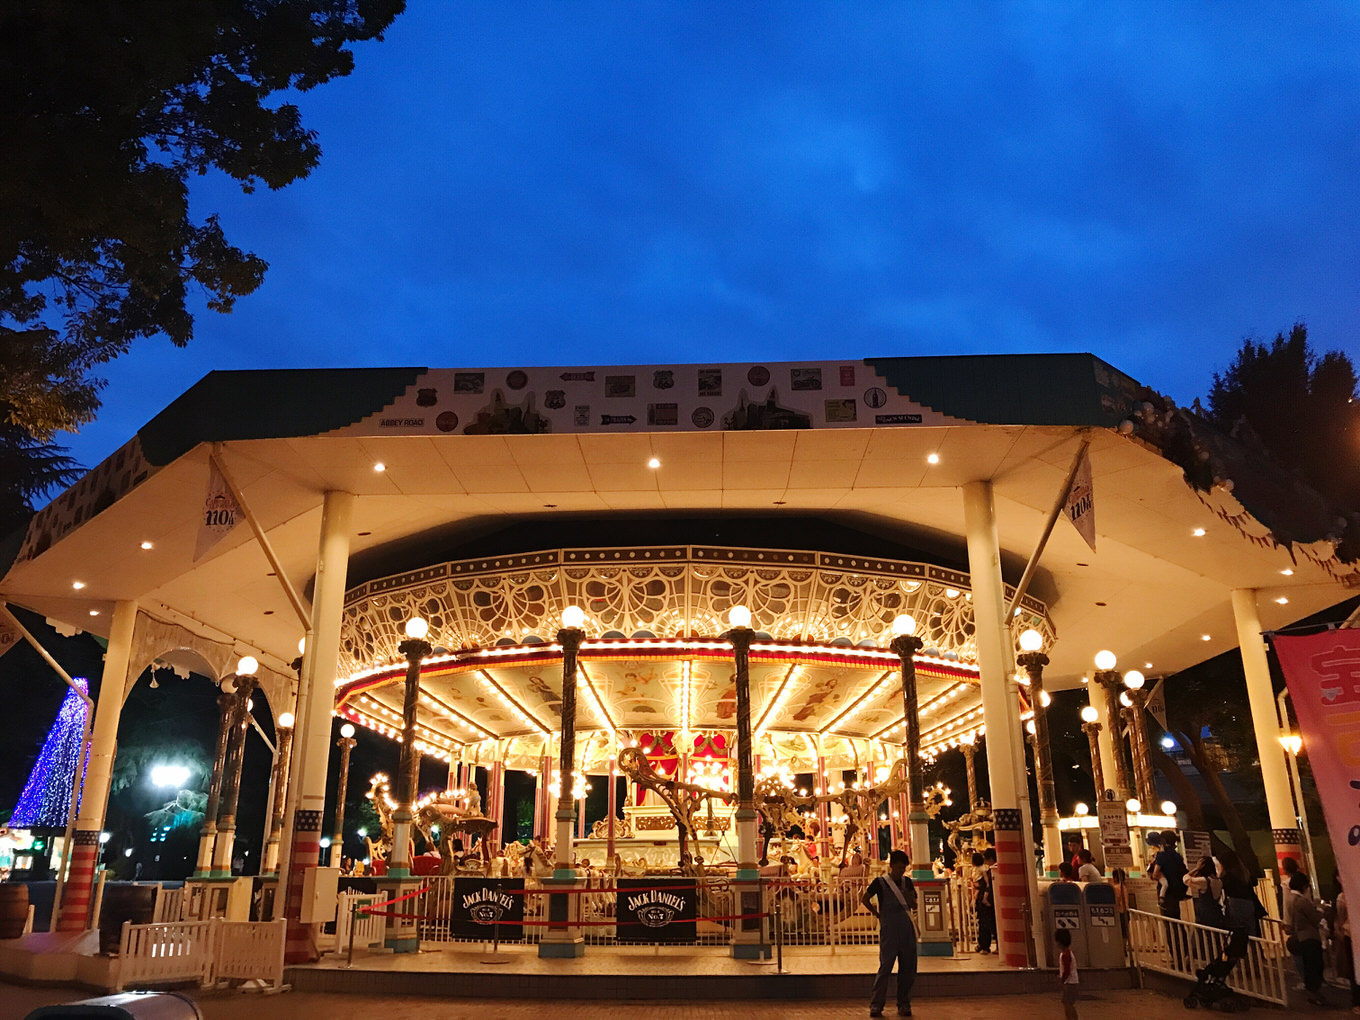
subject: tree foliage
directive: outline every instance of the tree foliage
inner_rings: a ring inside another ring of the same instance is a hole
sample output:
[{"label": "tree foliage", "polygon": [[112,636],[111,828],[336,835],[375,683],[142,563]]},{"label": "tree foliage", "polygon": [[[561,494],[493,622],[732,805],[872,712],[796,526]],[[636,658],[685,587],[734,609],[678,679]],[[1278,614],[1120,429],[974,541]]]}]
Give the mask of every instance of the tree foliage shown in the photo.
[{"label": "tree foliage", "polygon": [[1226,371],[1215,374],[1209,396],[1209,417],[1222,428],[1250,441],[1259,442],[1276,462],[1297,470],[1313,487],[1349,509],[1360,508],[1360,405],[1354,403],[1357,380],[1356,369],[1345,353],[1333,350],[1320,355],[1312,348],[1304,323],[1296,323],[1287,336],[1281,332],[1268,344],[1247,338]]},{"label": "tree foliage", "polygon": [[38,502],[51,490],[73,484],[81,474],[80,469],[61,447],[39,441],[22,428],[0,421],[0,529],[1,537],[22,526]]},{"label": "tree foliage", "polygon": [[98,404],[97,366],[127,351],[134,340],[163,334],[179,346],[193,338],[190,292],[201,290],[208,308],[224,313],[261,284],[267,263],[229,242],[216,215],[195,217],[190,210],[189,178],[216,169],[249,191],[262,184],[275,190],[309,174],[321,156],[316,134],[304,127],[296,104],[270,101],[281,90],[304,91],[352,71],[351,43],[378,38],[405,5],[401,0],[13,0],[0,7],[0,265],[0,416],[41,440],[90,420]]}]

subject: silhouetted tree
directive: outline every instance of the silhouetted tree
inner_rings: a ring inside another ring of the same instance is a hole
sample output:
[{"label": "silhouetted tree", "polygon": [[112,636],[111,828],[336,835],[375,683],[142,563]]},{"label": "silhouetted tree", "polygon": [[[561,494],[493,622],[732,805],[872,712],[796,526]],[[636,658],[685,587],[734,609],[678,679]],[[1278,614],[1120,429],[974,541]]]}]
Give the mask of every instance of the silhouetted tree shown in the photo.
[{"label": "silhouetted tree", "polygon": [[1310,345],[1305,324],[1297,322],[1287,335],[1279,334],[1268,344],[1247,338],[1226,372],[1215,374],[1209,397],[1209,417],[1216,424],[1247,442],[1260,444],[1277,463],[1297,470],[1316,490],[1335,499],[1347,509],[1360,509],[1360,406],[1354,403],[1357,373],[1347,354],[1333,350],[1319,356]]},{"label": "silhouetted tree", "polygon": [[188,178],[216,168],[248,192],[261,183],[275,190],[309,174],[321,157],[316,135],[304,127],[295,104],[269,102],[279,90],[304,91],[353,70],[353,42],[378,38],[403,8],[405,0],[205,0],[190,4],[148,0],[11,0],[0,8],[0,268],[0,412],[40,441],[90,420],[99,403],[95,367],[125,352],[135,339],[163,334],[179,346],[192,339],[194,322],[186,301],[192,287],[201,290],[209,308],[223,313],[261,284],[267,263],[229,243],[215,215],[196,219],[190,212]]}]

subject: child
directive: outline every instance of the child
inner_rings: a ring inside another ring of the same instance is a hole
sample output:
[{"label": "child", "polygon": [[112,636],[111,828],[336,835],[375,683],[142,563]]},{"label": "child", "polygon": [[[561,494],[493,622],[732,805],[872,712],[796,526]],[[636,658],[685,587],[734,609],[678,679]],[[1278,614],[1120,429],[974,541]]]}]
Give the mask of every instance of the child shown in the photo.
[{"label": "child", "polygon": [[1067,929],[1060,929],[1055,932],[1054,939],[1059,949],[1059,978],[1061,990],[1061,999],[1066,1020],[1077,1020],[1076,1002],[1078,985],[1078,977],[1074,954],[1071,949],[1071,935]]}]

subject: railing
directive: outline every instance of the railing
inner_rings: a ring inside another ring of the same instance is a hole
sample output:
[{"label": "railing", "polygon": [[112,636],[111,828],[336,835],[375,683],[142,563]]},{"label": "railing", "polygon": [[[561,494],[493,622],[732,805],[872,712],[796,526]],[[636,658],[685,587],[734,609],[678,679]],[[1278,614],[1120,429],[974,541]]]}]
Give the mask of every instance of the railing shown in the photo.
[{"label": "railing", "polygon": [[205,986],[232,980],[259,982],[274,992],[282,989],[286,921],[282,919],[272,922],[239,922],[214,919],[206,921],[123,925],[115,990],[135,986],[196,981]]},{"label": "railing", "polygon": [[181,887],[170,889],[158,885],[153,912],[152,923],[168,923],[181,921],[184,917],[185,897],[185,889]]},{"label": "railing", "polygon": [[[1196,980],[1198,970],[1221,958],[1231,936],[1230,932],[1132,909],[1129,913],[1129,943],[1135,965],[1140,969]],[[1264,938],[1250,937],[1246,956],[1235,964],[1226,979],[1229,988],[1241,995],[1281,1005],[1288,1005],[1288,956],[1281,941],[1274,941],[1280,933],[1278,926],[1267,924],[1262,929]]]},{"label": "railing", "polygon": [[205,986],[211,982],[212,969],[214,921],[199,921],[158,924],[134,925],[126,921],[123,926],[116,988],[121,991],[131,985],[159,984],[196,980]]},{"label": "railing", "polygon": [[385,918],[361,912],[356,908],[380,902],[382,898],[379,894],[347,891],[338,895],[335,948],[338,953],[346,953],[351,945],[359,949],[366,949],[374,945],[383,943],[385,931]]}]

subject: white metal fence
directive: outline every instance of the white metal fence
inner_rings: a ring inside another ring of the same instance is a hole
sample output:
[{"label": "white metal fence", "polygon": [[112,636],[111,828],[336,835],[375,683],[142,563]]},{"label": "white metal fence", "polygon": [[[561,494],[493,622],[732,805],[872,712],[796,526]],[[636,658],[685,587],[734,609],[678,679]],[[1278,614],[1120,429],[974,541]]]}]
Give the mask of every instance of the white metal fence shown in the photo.
[{"label": "white metal fence", "polygon": [[[1129,943],[1135,965],[1141,969],[1196,980],[1198,970],[1219,959],[1228,945],[1231,934],[1225,931],[1132,909],[1129,913]],[[1226,979],[1229,988],[1241,995],[1281,1005],[1288,1005],[1289,960],[1278,925],[1268,923],[1262,927],[1263,938],[1249,938],[1246,957],[1235,964]]]},{"label": "white metal fence", "polygon": [[337,904],[336,935],[335,948],[338,953],[347,953],[351,945],[357,949],[366,949],[376,944],[380,945],[384,942],[385,918],[362,912],[358,908],[381,902],[383,897],[375,893],[346,891],[339,894]]},{"label": "white metal fence", "polygon": [[272,990],[282,990],[286,921],[260,922],[235,922],[214,919],[206,921],[139,924],[123,924],[116,988],[195,981],[204,986],[234,980],[259,982]]}]

